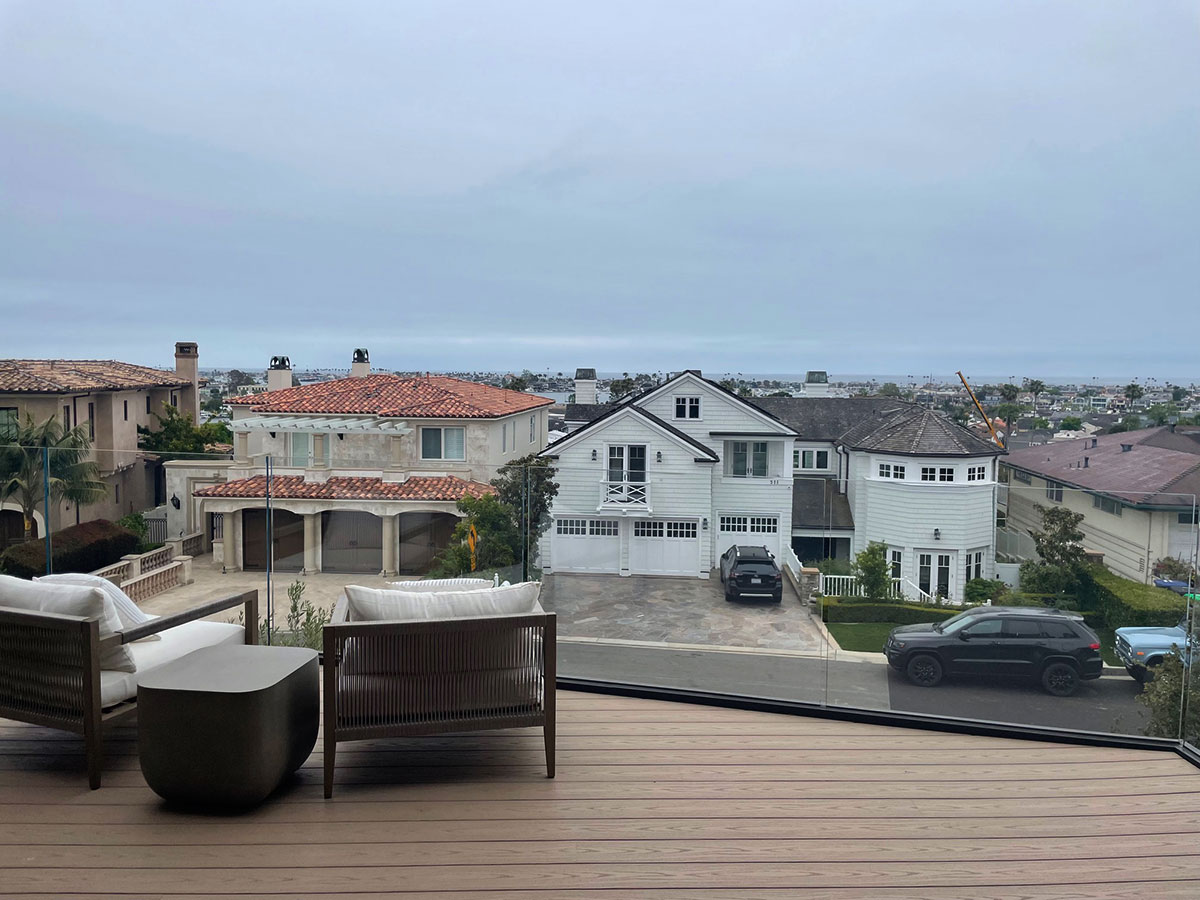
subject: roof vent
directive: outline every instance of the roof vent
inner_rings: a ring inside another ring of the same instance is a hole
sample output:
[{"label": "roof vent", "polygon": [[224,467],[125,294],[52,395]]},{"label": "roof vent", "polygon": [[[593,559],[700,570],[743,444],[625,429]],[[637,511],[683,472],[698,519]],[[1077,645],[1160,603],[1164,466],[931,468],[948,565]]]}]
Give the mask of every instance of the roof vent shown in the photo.
[{"label": "roof vent", "polygon": [[1133,448],[1132,444],[1121,443],[1121,452],[1123,453],[1130,452]]}]

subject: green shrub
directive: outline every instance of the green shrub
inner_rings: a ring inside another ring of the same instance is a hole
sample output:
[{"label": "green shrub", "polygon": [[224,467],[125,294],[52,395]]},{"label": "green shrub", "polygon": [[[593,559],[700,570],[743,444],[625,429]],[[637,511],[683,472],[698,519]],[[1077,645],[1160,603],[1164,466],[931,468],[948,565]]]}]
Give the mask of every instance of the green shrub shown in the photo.
[{"label": "green shrub", "polygon": [[967,582],[964,588],[964,600],[971,605],[980,605],[989,600],[995,603],[1001,603],[1008,592],[1008,586],[1000,579],[990,579],[976,578]]},{"label": "green shrub", "polygon": [[1081,598],[1086,608],[1097,610],[1102,615],[1105,626],[1113,629],[1126,626],[1172,626],[1177,624],[1185,612],[1185,598],[1168,590],[1132,581],[1121,577],[1102,567],[1092,566],[1083,574]]},{"label": "green shrub", "polygon": [[[847,598],[826,598],[821,601],[822,621],[837,623],[855,623],[884,622],[896,624],[912,624],[942,621],[962,611],[961,609],[948,609],[916,604],[856,602],[842,602]],[[863,598],[851,598],[858,601]]]},{"label": "green shrub", "polygon": [[866,597],[881,600],[890,599],[892,590],[891,571],[887,558],[887,545],[879,542],[870,542],[866,548],[856,554],[852,568],[852,574],[857,578],[857,583]]},{"label": "green shrub", "polygon": [[1007,606],[1044,607],[1066,610],[1078,610],[1080,606],[1079,597],[1069,594],[1043,594],[1023,592],[1013,592],[1006,595],[996,604]]},{"label": "green shrub", "polygon": [[323,627],[331,620],[333,608],[315,607],[310,600],[303,599],[303,593],[306,587],[306,583],[296,580],[288,587],[289,607],[286,617],[287,627],[285,631],[276,626],[268,629],[266,620],[260,621],[260,643],[278,646],[303,647],[319,651],[323,649]]},{"label": "green shrub", "polygon": [[848,576],[852,574],[850,561],[845,559],[828,558],[812,563],[805,563],[809,566],[815,565],[823,575],[832,576]]},{"label": "green shrub", "polygon": [[[141,542],[137,534],[110,521],[100,519],[67,528],[51,534],[52,567],[54,572],[73,572],[86,573],[116,563],[125,555],[138,552]],[[17,577],[31,578],[45,574],[45,539],[10,546],[0,557],[0,571]]]},{"label": "green shrub", "polygon": [[1077,577],[1072,570],[1032,560],[1021,563],[1019,581],[1022,591],[1037,594],[1047,594],[1066,593],[1076,588]]}]

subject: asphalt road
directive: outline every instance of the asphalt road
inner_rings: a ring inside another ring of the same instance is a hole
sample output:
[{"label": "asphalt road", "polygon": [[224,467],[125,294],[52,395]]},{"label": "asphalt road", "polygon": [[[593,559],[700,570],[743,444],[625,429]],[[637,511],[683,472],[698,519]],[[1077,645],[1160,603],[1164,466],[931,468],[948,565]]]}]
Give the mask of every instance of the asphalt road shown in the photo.
[{"label": "asphalt road", "polygon": [[794,700],[838,706],[918,712],[946,716],[1091,731],[1140,734],[1146,711],[1136,699],[1142,688],[1130,678],[1114,675],[1082,683],[1074,696],[1054,698],[1030,683],[948,679],[936,688],[917,688],[882,663],[716,650],[680,650],[655,647],[559,641],[559,674],[586,678]]}]

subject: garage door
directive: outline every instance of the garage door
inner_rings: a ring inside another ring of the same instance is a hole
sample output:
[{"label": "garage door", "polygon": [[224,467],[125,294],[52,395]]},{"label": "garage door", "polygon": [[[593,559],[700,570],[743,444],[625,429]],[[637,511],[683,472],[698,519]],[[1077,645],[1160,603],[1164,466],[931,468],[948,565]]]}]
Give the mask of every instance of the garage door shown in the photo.
[{"label": "garage door", "polygon": [[619,521],[614,519],[557,518],[555,522],[551,544],[551,565],[554,572],[591,572],[617,574],[620,569],[620,550]]},{"label": "garage door", "polygon": [[745,514],[723,514],[719,516],[718,526],[716,556],[718,560],[731,545],[765,546],[778,560],[780,553],[779,528],[779,517]]},{"label": "garage door", "polygon": [[632,522],[633,528],[630,544],[630,574],[693,575],[699,574],[699,552],[698,529],[696,521],[640,520]]}]

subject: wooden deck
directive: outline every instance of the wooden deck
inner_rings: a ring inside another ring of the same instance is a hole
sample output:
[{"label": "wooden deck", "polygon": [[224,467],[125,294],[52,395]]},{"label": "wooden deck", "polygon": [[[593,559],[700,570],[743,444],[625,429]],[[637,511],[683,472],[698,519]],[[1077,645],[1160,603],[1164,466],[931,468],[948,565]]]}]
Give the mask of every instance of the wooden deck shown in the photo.
[{"label": "wooden deck", "polygon": [[1174,754],[1004,740],[565,692],[560,693],[558,779],[545,779],[539,730],[343,745],[334,800],[321,799],[321,753],[314,753],[296,781],[254,812],[231,817],[182,813],[166,809],[141,779],[132,730],[110,737],[104,788],[88,791],[80,741],[66,734],[0,720],[0,895],[92,897],[396,896],[449,900],[707,898],[1035,898],[1200,897],[1200,773]]}]

